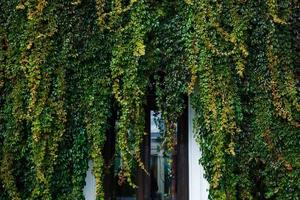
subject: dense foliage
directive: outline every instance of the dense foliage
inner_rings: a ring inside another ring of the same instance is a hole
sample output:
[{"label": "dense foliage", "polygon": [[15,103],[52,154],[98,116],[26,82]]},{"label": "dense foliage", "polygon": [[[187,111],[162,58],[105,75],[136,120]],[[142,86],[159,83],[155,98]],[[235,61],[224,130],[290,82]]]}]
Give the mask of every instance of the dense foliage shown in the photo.
[{"label": "dense foliage", "polygon": [[[245,0],[177,0],[173,1],[133,0],[51,0],[0,0],[0,199],[46,199],[83,199],[83,189],[88,160],[93,159],[97,188],[97,199],[104,199],[103,181],[105,166],[102,149],[110,129],[117,129],[116,152],[120,157],[122,166],[118,176],[135,188],[131,172],[137,163],[143,169],[141,158],[141,144],[144,133],[145,105],[149,90],[155,91],[157,105],[166,124],[166,148],[172,149],[174,124],[186,105],[184,99],[188,94],[195,110],[194,132],[203,154],[200,160],[206,171],[206,177],[210,184],[210,199],[300,199],[300,150],[299,39],[300,11],[298,0],[267,0],[263,1]],[[112,114],[117,116],[117,123],[111,123]]]}]

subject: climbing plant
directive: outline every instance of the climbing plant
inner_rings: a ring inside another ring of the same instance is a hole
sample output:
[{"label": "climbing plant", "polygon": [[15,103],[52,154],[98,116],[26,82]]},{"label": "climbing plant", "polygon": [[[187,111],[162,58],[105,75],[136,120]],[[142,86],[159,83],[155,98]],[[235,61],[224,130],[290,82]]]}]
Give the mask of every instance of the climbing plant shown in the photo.
[{"label": "climbing plant", "polygon": [[157,1],[147,0],[52,0],[1,0],[0,8],[0,199],[84,199],[83,192],[88,162],[92,161],[96,184],[97,199],[105,199],[104,178],[108,167],[104,155],[104,146],[109,136],[115,131],[115,157],[120,157],[119,184],[127,183],[133,188],[137,188],[133,172],[138,167],[146,172],[141,154],[145,127],[145,107],[149,94],[154,95],[157,107],[161,113],[165,126],[163,136],[165,147],[168,151],[173,151],[176,122],[187,105],[188,96],[195,112],[194,125],[194,135],[202,153],[200,161],[205,170],[205,176],[209,183],[209,199],[300,199],[300,102],[299,32],[300,6],[297,0],[236,1],[194,0]]}]

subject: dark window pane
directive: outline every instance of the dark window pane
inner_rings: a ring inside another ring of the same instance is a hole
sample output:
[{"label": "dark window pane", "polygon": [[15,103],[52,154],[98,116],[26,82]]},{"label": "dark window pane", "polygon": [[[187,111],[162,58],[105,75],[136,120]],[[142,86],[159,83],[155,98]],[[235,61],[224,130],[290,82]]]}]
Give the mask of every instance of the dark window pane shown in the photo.
[{"label": "dark window pane", "polygon": [[[126,181],[122,182],[120,182],[118,175],[118,174],[120,170],[120,159],[118,156],[115,160],[115,169],[114,173],[115,181],[115,198],[113,199],[120,200],[136,200],[136,190],[129,185]],[[135,176],[136,172],[134,171],[132,172],[133,176],[133,180],[135,180],[134,174]]]}]

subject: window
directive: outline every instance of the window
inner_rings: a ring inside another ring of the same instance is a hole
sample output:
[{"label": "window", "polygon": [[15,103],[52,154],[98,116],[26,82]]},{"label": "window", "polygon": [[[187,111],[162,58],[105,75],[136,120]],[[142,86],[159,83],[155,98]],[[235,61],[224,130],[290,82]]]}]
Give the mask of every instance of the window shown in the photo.
[{"label": "window", "polygon": [[145,107],[146,115],[146,124],[145,129],[148,134],[144,138],[142,149],[142,159],[146,169],[149,173],[149,176],[141,169],[137,169],[133,172],[138,188],[133,190],[127,183],[118,185],[118,178],[117,174],[119,165],[119,161],[118,157],[113,157],[114,147],[112,143],[115,139],[115,135],[111,133],[108,134],[107,143],[105,149],[106,165],[110,166],[110,170],[106,173],[105,182],[106,199],[117,200],[188,200],[188,117],[187,108],[176,124],[177,129],[175,137],[176,139],[174,151],[167,154],[163,147],[164,138],[163,135],[163,123],[160,115],[156,110],[154,98],[149,97],[147,106]]}]

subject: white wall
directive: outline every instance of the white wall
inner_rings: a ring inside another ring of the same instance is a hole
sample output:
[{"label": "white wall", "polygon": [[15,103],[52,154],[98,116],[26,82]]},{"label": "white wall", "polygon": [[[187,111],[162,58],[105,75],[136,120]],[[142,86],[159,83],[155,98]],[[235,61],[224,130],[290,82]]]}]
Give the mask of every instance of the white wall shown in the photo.
[{"label": "white wall", "polygon": [[96,181],[95,177],[92,172],[93,168],[93,162],[90,160],[88,164],[88,169],[87,174],[85,180],[86,184],[83,190],[84,194],[85,200],[96,200]]},{"label": "white wall", "polygon": [[201,157],[201,153],[199,149],[199,147],[195,140],[193,132],[193,122],[194,112],[189,102],[189,110],[188,108],[189,116],[189,148],[188,150],[189,154],[189,200],[207,200],[208,198],[208,193],[209,185],[205,178],[203,177],[204,171],[203,167],[199,164],[199,158]]}]

